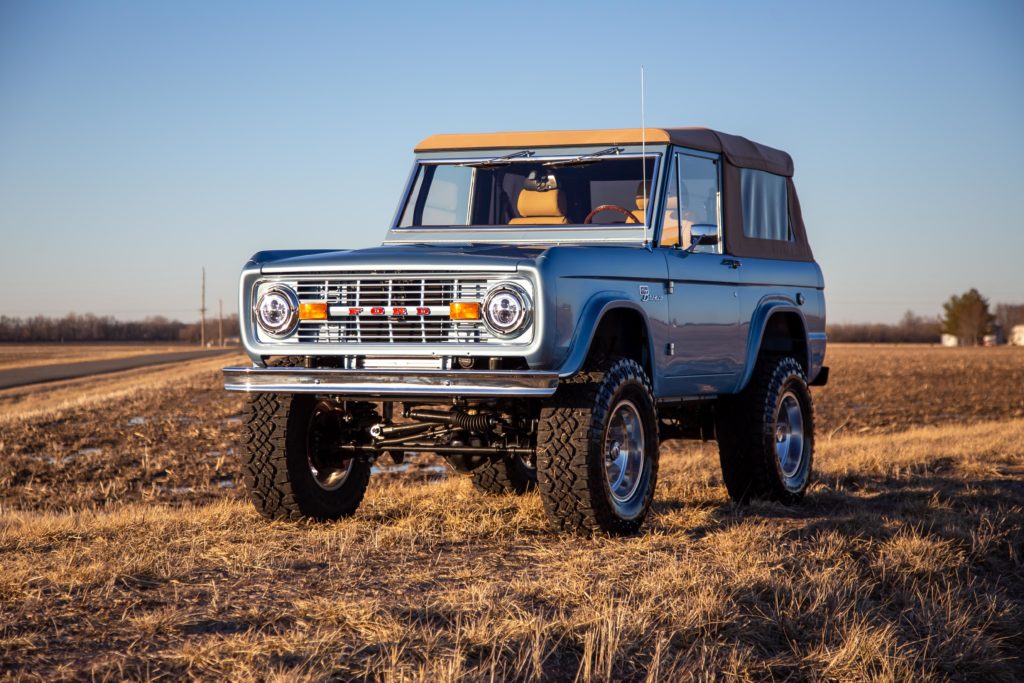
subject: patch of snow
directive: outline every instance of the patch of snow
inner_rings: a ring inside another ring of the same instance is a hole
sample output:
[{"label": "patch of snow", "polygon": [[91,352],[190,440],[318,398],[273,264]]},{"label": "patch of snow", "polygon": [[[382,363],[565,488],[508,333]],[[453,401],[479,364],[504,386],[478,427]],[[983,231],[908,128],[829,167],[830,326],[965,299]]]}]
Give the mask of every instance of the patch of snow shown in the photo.
[{"label": "patch of snow", "polygon": [[382,474],[386,473],[391,474],[403,473],[411,470],[416,473],[435,474],[446,474],[448,469],[444,464],[421,465],[417,465],[413,463],[406,462],[398,465],[373,466],[371,469],[371,474]]},{"label": "patch of snow", "polygon": [[157,489],[161,492],[166,493],[170,493],[176,495],[192,493],[194,492],[194,487],[189,486],[166,487],[162,486]]}]

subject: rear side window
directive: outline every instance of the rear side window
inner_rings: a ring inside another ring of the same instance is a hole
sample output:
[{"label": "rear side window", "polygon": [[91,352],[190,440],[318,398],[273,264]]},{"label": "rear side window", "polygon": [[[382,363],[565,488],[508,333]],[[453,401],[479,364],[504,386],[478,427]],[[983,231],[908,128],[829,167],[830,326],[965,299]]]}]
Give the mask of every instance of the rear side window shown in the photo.
[{"label": "rear side window", "polygon": [[792,241],[793,237],[789,221],[787,183],[785,177],[762,171],[747,169],[740,169],[744,236],[753,238],[782,241]]}]

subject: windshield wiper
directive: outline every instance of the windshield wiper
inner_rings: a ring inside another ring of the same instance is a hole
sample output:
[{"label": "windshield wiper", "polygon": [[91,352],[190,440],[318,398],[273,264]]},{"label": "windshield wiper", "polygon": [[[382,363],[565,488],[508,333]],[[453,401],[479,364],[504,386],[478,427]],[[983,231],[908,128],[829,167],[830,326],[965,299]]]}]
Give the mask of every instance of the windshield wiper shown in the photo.
[{"label": "windshield wiper", "polygon": [[624,151],[624,147],[611,147],[593,153],[579,156],[571,159],[550,161],[543,164],[546,167],[558,168],[562,167],[582,165],[594,163],[600,160],[599,158],[608,155],[616,155],[620,154]]},{"label": "windshield wiper", "polygon": [[513,159],[531,157],[536,153],[531,150],[523,150],[503,156],[485,160],[469,162],[459,163],[458,166],[477,167],[483,167],[502,166],[511,164]]}]

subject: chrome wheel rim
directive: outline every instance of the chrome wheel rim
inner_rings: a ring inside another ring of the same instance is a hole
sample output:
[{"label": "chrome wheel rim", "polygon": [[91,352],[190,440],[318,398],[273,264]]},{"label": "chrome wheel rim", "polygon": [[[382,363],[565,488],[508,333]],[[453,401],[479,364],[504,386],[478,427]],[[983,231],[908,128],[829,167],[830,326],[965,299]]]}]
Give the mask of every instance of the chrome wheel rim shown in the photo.
[{"label": "chrome wheel rim", "polygon": [[613,499],[621,503],[631,500],[636,493],[641,483],[645,457],[645,446],[643,424],[638,408],[632,401],[622,400],[614,407],[605,433],[604,446],[604,455],[605,475]]},{"label": "chrome wheel rim", "polygon": [[788,392],[783,395],[776,415],[774,437],[776,455],[782,474],[786,479],[795,477],[800,471],[804,457],[804,447],[805,439],[803,415],[799,400],[792,392]]},{"label": "chrome wheel rim", "polygon": [[340,431],[337,419],[330,408],[320,404],[314,409],[307,436],[307,461],[310,472],[318,487],[326,491],[335,491],[345,484],[352,470],[355,458],[342,458],[331,448],[337,441]]}]

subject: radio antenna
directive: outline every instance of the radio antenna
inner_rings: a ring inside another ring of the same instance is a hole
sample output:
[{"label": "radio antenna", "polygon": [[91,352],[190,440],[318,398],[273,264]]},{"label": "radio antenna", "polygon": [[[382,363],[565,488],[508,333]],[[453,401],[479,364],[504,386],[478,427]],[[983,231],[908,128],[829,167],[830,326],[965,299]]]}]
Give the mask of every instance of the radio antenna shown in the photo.
[{"label": "radio antenna", "polygon": [[644,66],[641,65],[640,79],[641,83],[641,96],[640,100],[641,116],[641,137],[642,153],[641,157],[642,169],[642,187],[644,210],[644,216],[643,227],[646,233],[647,224],[646,220],[648,212],[648,201],[646,181],[646,139],[645,116],[645,73]]}]

